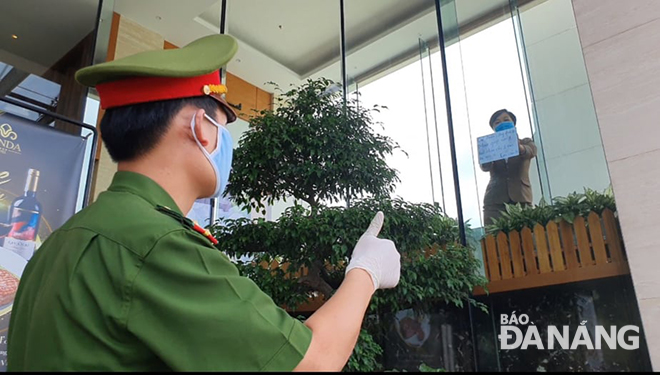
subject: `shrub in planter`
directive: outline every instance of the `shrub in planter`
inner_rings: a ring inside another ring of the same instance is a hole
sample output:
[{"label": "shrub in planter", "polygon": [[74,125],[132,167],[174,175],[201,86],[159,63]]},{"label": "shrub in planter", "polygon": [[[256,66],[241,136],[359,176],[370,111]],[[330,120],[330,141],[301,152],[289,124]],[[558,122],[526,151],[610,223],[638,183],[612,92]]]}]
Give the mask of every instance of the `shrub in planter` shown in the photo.
[{"label": "shrub in planter", "polygon": [[607,188],[604,192],[599,192],[585,187],[584,193],[573,192],[565,197],[559,197],[553,198],[553,203],[549,204],[542,198],[537,206],[522,206],[519,204],[505,204],[506,209],[499,218],[486,228],[487,234],[495,234],[502,232],[520,231],[525,227],[533,228],[535,224],[540,224],[544,226],[551,221],[558,222],[562,220],[572,223],[577,216],[587,217],[592,211],[600,215],[605,209],[609,209],[616,213],[616,207],[614,197],[611,188]]},{"label": "shrub in planter", "polygon": [[[397,172],[386,164],[385,157],[399,148],[390,138],[374,133],[371,113],[381,107],[365,108],[355,99],[344,101],[340,94],[328,89],[335,84],[327,79],[313,80],[282,94],[278,109],[257,112],[236,151],[227,193],[239,204],[248,209],[259,209],[280,199],[293,199],[293,203],[277,221],[238,219],[217,222],[210,228],[219,241],[218,248],[232,257],[251,256],[250,261],[237,261],[241,272],[252,279],[279,304],[292,310],[312,296],[321,295],[328,299],[340,284],[355,244],[377,210],[386,214],[381,236],[393,240],[402,255],[402,271],[399,286],[394,289],[377,291],[369,307],[369,316],[374,317],[412,307],[422,311],[438,301],[459,306],[467,303],[486,308],[469,297],[473,288],[487,283],[478,273],[480,265],[472,250],[457,244],[458,228],[456,221],[446,216],[438,205],[409,203],[389,196],[398,180]],[[380,326],[366,318],[357,346],[346,369],[363,371],[382,370],[380,359],[382,349],[378,341]],[[344,198],[352,204],[348,207],[330,207],[326,202],[337,202]]]}]

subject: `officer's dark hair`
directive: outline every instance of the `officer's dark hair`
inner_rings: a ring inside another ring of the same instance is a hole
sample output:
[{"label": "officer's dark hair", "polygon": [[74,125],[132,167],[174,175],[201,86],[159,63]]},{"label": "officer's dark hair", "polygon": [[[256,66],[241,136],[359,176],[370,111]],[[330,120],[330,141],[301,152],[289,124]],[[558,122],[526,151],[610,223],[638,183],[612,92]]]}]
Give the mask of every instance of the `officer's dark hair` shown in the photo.
[{"label": "officer's dark hair", "polygon": [[219,107],[217,101],[207,96],[195,97],[144,103],[107,109],[100,124],[101,137],[113,161],[117,162],[133,160],[147,153],[155,147],[169,128],[172,118],[186,105],[191,105],[203,109],[211,118],[216,118],[216,111]]},{"label": "officer's dark hair", "polygon": [[489,122],[491,129],[493,126],[493,124],[498,117],[503,114],[506,113],[510,116],[515,126],[517,119],[516,121],[516,116],[511,112],[506,109],[501,109],[493,113],[493,114],[490,119]]}]

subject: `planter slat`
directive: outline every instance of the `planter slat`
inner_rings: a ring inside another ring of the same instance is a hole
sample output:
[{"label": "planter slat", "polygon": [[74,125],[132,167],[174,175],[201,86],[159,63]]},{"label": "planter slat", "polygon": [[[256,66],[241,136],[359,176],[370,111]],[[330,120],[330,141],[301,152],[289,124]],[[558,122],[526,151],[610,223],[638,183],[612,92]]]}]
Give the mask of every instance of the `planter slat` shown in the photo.
[{"label": "planter slat", "polygon": [[502,275],[502,279],[511,279],[513,276],[511,268],[511,261],[509,251],[508,241],[506,233],[500,232],[497,237],[498,253],[500,256],[500,260]]},{"label": "planter slat", "polygon": [[499,266],[499,262],[497,254],[497,247],[495,237],[489,235],[486,239],[487,256],[488,258],[489,271],[491,279],[496,281],[501,279],[500,274]]},{"label": "planter slat", "polygon": [[552,221],[547,224],[546,228],[548,237],[553,271],[562,271],[566,269],[564,262],[561,245],[560,241],[558,228],[555,222]]},{"label": "planter slat", "polygon": [[488,259],[489,259],[487,253],[486,239],[482,238],[480,241],[482,252],[482,256],[486,278],[491,279],[490,270]]},{"label": "planter slat", "polygon": [[539,267],[540,273],[544,273],[551,272],[552,270],[550,263],[548,251],[548,246],[545,233],[545,230],[543,226],[537,223],[534,228],[534,235],[536,244],[538,261],[539,261]]},{"label": "planter slat", "polygon": [[624,260],[621,242],[621,237],[619,233],[617,224],[614,215],[612,211],[608,209],[603,211],[602,217],[605,227],[606,237],[606,241],[609,251],[612,262],[620,262]]},{"label": "planter slat", "polygon": [[562,241],[562,246],[566,262],[567,269],[574,269],[579,268],[578,258],[577,257],[575,241],[573,229],[569,223],[563,220],[559,224]]},{"label": "planter slat", "polygon": [[582,267],[595,265],[595,262],[591,254],[591,248],[584,218],[580,217],[576,217],[574,221],[574,227],[576,235],[580,259],[580,263]]},{"label": "planter slat", "polygon": [[521,242],[519,233],[517,231],[513,231],[509,233],[509,243],[511,251],[511,257],[513,269],[513,274],[515,278],[523,277],[525,273],[524,272],[524,267],[521,249]]},{"label": "planter slat", "polygon": [[538,274],[539,270],[537,265],[536,258],[534,250],[534,241],[531,229],[526,227],[521,230],[522,243],[524,255],[526,270],[526,275]]},{"label": "planter slat", "polygon": [[608,263],[607,253],[606,252],[601,225],[600,217],[596,213],[592,212],[588,215],[589,231],[594,252],[595,259],[597,264],[604,264]]}]

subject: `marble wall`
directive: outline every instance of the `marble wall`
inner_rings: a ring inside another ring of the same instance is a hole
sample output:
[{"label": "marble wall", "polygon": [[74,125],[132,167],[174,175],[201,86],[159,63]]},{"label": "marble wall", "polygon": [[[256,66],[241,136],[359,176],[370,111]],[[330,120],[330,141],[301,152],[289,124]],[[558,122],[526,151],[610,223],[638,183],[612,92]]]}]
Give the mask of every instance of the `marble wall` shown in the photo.
[{"label": "marble wall", "polygon": [[630,265],[635,291],[646,333],[654,370],[660,370],[660,282],[657,270],[660,259],[658,248],[657,226],[660,203],[658,196],[660,189],[660,128],[657,123],[660,116],[660,21],[660,1],[651,0],[620,1],[616,0],[573,0],[573,6],[595,106],[607,162],[616,199],[623,236]]}]

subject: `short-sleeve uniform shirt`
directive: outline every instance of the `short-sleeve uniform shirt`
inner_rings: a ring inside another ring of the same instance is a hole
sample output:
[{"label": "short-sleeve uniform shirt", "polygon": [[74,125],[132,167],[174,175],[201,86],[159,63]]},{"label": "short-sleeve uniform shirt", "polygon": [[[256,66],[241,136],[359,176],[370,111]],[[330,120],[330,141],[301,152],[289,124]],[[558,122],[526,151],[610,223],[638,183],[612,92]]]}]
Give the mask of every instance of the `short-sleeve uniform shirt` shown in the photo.
[{"label": "short-sleeve uniform shirt", "polygon": [[159,204],[181,214],[171,197],[154,181],[142,175],[129,172],[117,172],[109,190],[101,194],[95,203],[78,213],[46,240],[26,267],[18,289],[9,326],[8,347],[8,371],[51,370],[86,370],[133,371],[150,370],[201,371],[291,371],[301,361],[311,341],[311,330],[279,307],[249,279],[239,275],[236,267],[202,235],[156,209]]}]

